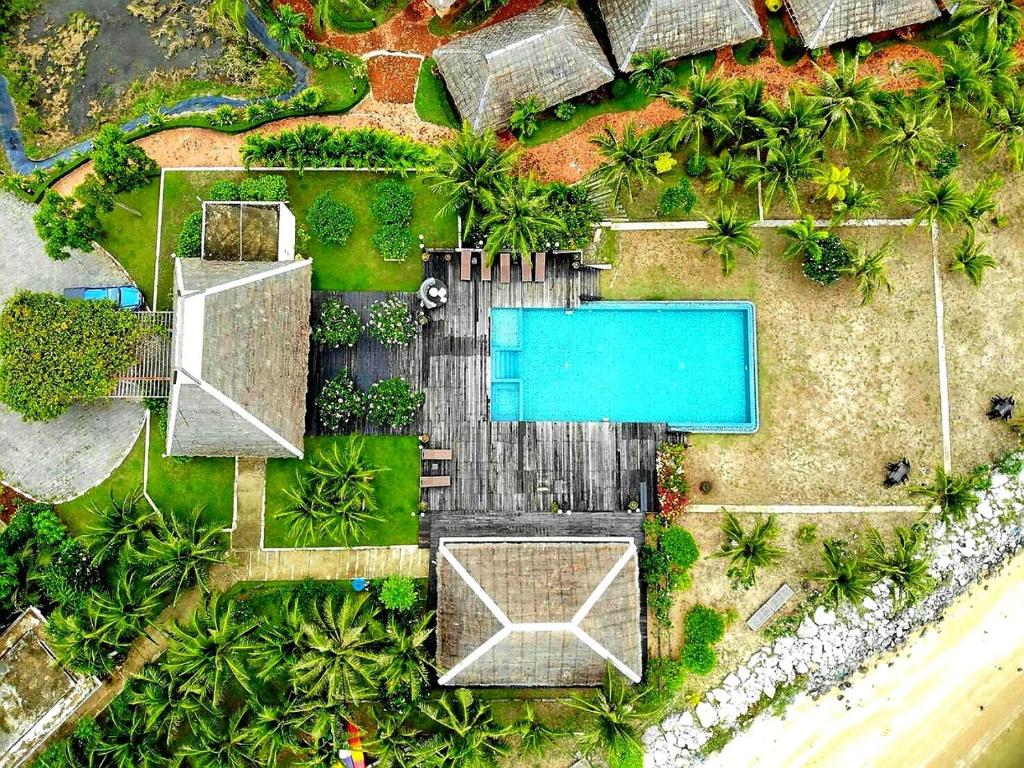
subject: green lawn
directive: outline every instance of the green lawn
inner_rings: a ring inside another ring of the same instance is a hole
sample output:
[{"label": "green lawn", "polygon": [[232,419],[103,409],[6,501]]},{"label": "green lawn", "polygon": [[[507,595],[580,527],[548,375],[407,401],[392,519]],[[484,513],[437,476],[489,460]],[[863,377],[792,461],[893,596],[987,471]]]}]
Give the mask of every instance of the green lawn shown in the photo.
[{"label": "green lawn", "polygon": [[365,96],[369,89],[368,80],[364,77],[355,75],[355,67],[344,67],[333,65],[323,69],[311,71],[311,85],[320,88],[324,91],[325,99],[322,111],[327,112],[337,112],[346,111]]},{"label": "green lawn", "polygon": [[116,258],[143,292],[148,306],[153,306],[154,261],[156,250],[157,219],[159,200],[159,178],[157,177],[144,187],[129,193],[119,194],[116,199],[121,205],[100,217],[105,232],[98,243]]},{"label": "green lawn", "polygon": [[[364,452],[370,463],[377,467],[387,467],[388,471],[381,474],[377,482],[377,496],[383,519],[366,526],[363,537],[355,545],[385,546],[417,543],[420,458],[418,440],[415,436],[364,436]],[[278,513],[288,505],[287,489],[295,486],[296,472],[304,463],[297,459],[271,459],[267,465],[266,486],[264,545],[269,548],[280,547],[295,547],[299,545]],[[307,456],[329,449],[335,444],[343,445],[361,436],[306,438],[305,451]],[[343,542],[329,538],[312,539],[306,546],[343,546]]]},{"label": "green lawn", "polygon": [[[322,244],[311,239],[296,250],[313,259],[313,286],[315,290],[360,291],[409,291],[417,289],[422,278],[422,265],[417,248],[413,248],[404,262],[385,262],[370,240],[377,227],[370,211],[374,184],[388,175],[380,173],[308,170],[302,174],[295,172],[282,173],[288,180],[291,209],[300,228],[305,225],[306,211],[321,192],[328,191],[354,209],[357,222],[351,238],[343,246]],[[178,233],[186,215],[201,208],[201,201],[214,181],[222,179],[241,179],[245,174],[238,172],[204,172],[168,171],[165,175],[163,222],[161,241],[161,294],[169,296],[171,275],[171,254],[175,251]],[[437,216],[443,202],[418,176],[408,176],[405,181],[415,193],[412,229],[415,235],[424,235],[424,242],[432,246],[453,246],[457,238],[457,221],[455,213]]]},{"label": "green lawn", "polygon": [[428,57],[422,62],[419,73],[415,101],[415,105],[418,116],[424,121],[444,126],[457,128],[459,123],[443,80],[439,75],[433,74],[434,60]]}]

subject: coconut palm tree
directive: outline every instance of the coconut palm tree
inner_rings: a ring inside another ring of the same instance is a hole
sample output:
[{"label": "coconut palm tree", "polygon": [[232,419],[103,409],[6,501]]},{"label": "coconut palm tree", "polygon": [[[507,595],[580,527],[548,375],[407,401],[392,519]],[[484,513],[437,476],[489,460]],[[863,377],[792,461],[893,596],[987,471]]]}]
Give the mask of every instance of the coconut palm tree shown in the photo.
[{"label": "coconut palm tree", "polygon": [[202,737],[213,737],[217,711],[211,703],[182,689],[181,681],[159,666],[147,665],[139,672],[126,692],[127,701],[144,713],[147,728],[155,734],[168,746],[184,732],[196,734]]},{"label": "coconut palm tree", "polygon": [[88,608],[80,611],[56,610],[49,618],[47,629],[50,644],[58,661],[71,668],[85,673],[102,677],[110,674],[123,652],[119,637],[111,629],[109,617]]},{"label": "coconut palm tree", "polygon": [[187,589],[197,584],[204,593],[209,593],[208,573],[212,567],[228,562],[226,543],[219,527],[202,521],[200,508],[190,512],[166,514],[163,518],[165,525],[156,532],[146,532],[147,543],[144,558],[148,571],[150,585],[157,590],[168,590],[175,600]]},{"label": "coconut palm tree", "polygon": [[560,730],[550,726],[541,721],[528,701],[524,705],[523,715],[513,724],[514,730],[518,733],[520,752],[524,754],[538,754],[542,753],[553,744],[556,738],[562,734]]},{"label": "coconut palm tree", "polygon": [[430,625],[433,618],[433,612],[422,615],[410,628],[405,626],[393,616],[388,621],[384,635],[386,642],[381,652],[383,659],[381,671],[382,692],[392,697],[401,695],[407,697],[410,702],[420,699],[424,689],[428,682],[428,672],[432,666],[427,644],[433,631]]},{"label": "coconut palm tree", "polygon": [[853,604],[857,604],[870,595],[870,589],[873,583],[873,576],[862,557],[850,549],[846,543],[837,539],[831,539],[824,542],[822,566],[819,570],[809,573],[808,578],[819,583],[822,589],[821,598],[824,603],[837,608],[844,601]]},{"label": "coconut palm tree", "polygon": [[487,210],[481,222],[481,227],[486,233],[485,255],[488,265],[492,264],[499,251],[507,249],[517,253],[524,263],[532,264],[532,255],[544,242],[564,236],[566,232],[565,222],[553,214],[547,190],[531,177],[509,177],[499,182],[489,201]]},{"label": "coconut palm tree", "polygon": [[949,270],[955,273],[964,275],[976,288],[982,284],[985,270],[996,266],[995,259],[985,249],[985,243],[975,242],[975,234],[972,229],[965,237],[953,252]]},{"label": "coconut palm tree", "polygon": [[619,138],[610,127],[605,127],[604,132],[591,137],[590,142],[596,146],[604,162],[593,171],[593,175],[612,195],[613,202],[617,202],[622,192],[632,201],[635,192],[643,189],[656,178],[656,160],[663,150],[655,132],[638,133],[633,123],[628,123]]},{"label": "coconut palm tree", "polygon": [[570,707],[587,715],[584,724],[586,731],[578,738],[578,744],[582,751],[589,754],[600,750],[609,755],[620,755],[629,750],[641,747],[640,729],[659,713],[660,708],[649,698],[647,689],[628,685],[621,674],[607,664],[604,686],[592,696],[587,697],[575,696],[566,702]]},{"label": "coconut palm tree", "polygon": [[772,146],[784,146],[802,140],[812,144],[819,143],[825,127],[825,117],[820,100],[795,89],[789,89],[784,105],[774,101],[767,101],[764,106],[764,116],[759,122],[763,132],[763,138],[749,142],[748,147],[766,149]]},{"label": "coconut palm tree", "polygon": [[936,467],[934,478],[931,484],[916,486],[910,491],[913,496],[923,499],[929,507],[938,509],[939,515],[944,522],[965,520],[968,512],[977,502],[977,497],[974,492],[977,484],[975,478],[969,474],[961,473],[947,473],[941,465]]},{"label": "coconut palm tree", "polygon": [[239,34],[245,34],[245,20],[249,9],[245,0],[213,0],[208,11],[211,21],[215,22],[221,20],[226,21],[233,25]]},{"label": "coconut palm tree", "polygon": [[285,699],[283,703],[256,706],[252,711],[244,726],[241,736],[243,743],[247,744],[260,766],[275,766],[283,752],[299,752],[303,745],[289,722],[295,705],[294,699]]},{"label": "coconut palm tree", "polygon": [[420,712],[431,724],[434,736],[412,748],[412,755],[423,761],[430,761],[440,766],[462,766],[466,768],[490,768],[498,759],[508,756],[511,751],[508,738],[512,733],[512,728],[500,725],[496,722],[488,705],[476,699],[468,689],[458,689],[453,692],[445,691],[439,699],[432,701],[424,700],[420,705]]},{"label": "coconut palm tree", "polygon": [[933,226],[938,222],[946,225],[951,230],[964,219],[967,199],[957,181],[950,177],[938,180],[925,177],[921,191],[906,195],[902,199],[914,206],[915,212],[911,226],[916,226],[923,222],[927,222],[929,226]]},{"label": "coconut palm tree", "polygon": [[850,264],[842,271],[854,279],[861,298],[861,304],[866,305],[872,302],[875,295],[881,288],[891,293],[893,289],[888,279],[886,263],[892,249],[892,241],[887,241],[879,248],[872,250],[867,249],[859,244],[853,244],[850,249]]},{"label": "coconut palm tree", "polygon": [[120,499],[111,492],[109,504],[103,507],[92,506],[94,518],[82,536],[83,542],[93,555],[92,565],[100,566],[120,556],[128,558],[139,555],[145,548],[146,540],[145,533],[157,530],[163,523],[161,516],[147,501],[143,501],[142,488],[130,492]]},{"label": "coconut palm tree", "polygon": [[755,165],[756,161],[736,157],[726,149],[717,155],[709,158],[706,190],[723,196],[731,194],[735,187]]},{"label": "coconut palm tree", "polygon": [[102,730],[102,737],[91,747],[89,765],[98,765],[107,768],[163,768],[170,765],[171,761],[161,749],[158,734],[148,729],[143,711],[120,700],[115,700],[108,710],[106,726]]},{"label": "coconut palm tree", "polygon": [[953,109],[976,114],[984,113],[991,102],[991,92],[984,74],[984,68],[977,53],[972,49],[946,42],[939,67],[930,61],[914,60],[908,64],[922,84],[920,95],[925,101],[936,105],[946,117],[951,133],[953,129]]},{"label": "coconut palm tree", "polygon": [[91,596],[89,610],[96,612],[98,620],[106,624],[110,633],[127,644],[143,633],[152,620],[159,614],[163,607],[163,598],[162,594],[150,588],[136,570],[121,569],[118,573],[110,594],[97,591]]},{"label": "coconut palm tree", "polygon": [[837,223],[847,219],[855,220],[868,218],[881,207],[881,195],[855,180],[851,180],[847,186],[844,200],[833,202],[833,222]]},{"label": "coconut palm tree", "polygon": [[964,221],[973,232],[977,225],[985,216],[994,215],[997,209],[995,194],[1002,186],[1002,181],[997,175],[993,175],[982,181],[965,197],[964,214]]},{"label": "coconut palm tree", "polygon": [[733,584],[745,588],[753,587],[756,582],[756,569],[770,566],[780,561],[786,554],[785,550],[773,543],[778,536],[780,530],[777,520],[773,514],[766,518],[756,517],[750,530],[745,530],[736,516],[727,512],[720,526],[725,538],[714,557],[728,558],[729,562],[727,573]]},{"label": "coconut palm tree", "polygon": [[879,87],[877,77],[858,77],[859,61],[857,57],[848,58],[843,51],[836,55],[836,66],[834,71],[830,72],[814,63],[819,75],[820,84],[812,87],[810,93],[817,101],[823,117],[825,134],[831,135],[833,146],[845,148],[851,136],[859,138],[862,127],[874,127],[881,124],[882,114],[878,99]]},{"label": "coconut palm tree", "polygon": [[729,118],[734,146],[742,147],[764,136],[763,127],[768,103],[764,95],[764,81],[758,80],[741,80],[733,81],[732,88],[734,99],[734,108]]},{"label": "coconut palm tree", "polygon": [[942,145],[942,141],[937,130],[934,126],[935,112],[934,108],[927,104],[913,103],[905,99],[900,99],[893,113],[885,120],[876,151],[869,158],[871,162],[885,158],[889,177],[893,176],[899,167],[905,166],[915,172],[922,166],[927,166]]},{"label": "coconut palm tree", "polygon": [[887,548],[879,532],[874,528],[869,529],[866,536],[865,555],[868,567],[872,569],[881,577],[889,579],[894,591],[897,604],[904,606],[917,602],[930,592],[935,585],[935,579],[929,574],[929,566],[927,530],[923,525],[897,526],[893,533],[894,540],[891,551]]},{"label": "coconut palm tree", "polygon": [[268,23],[267,28],[270,35],[280,44],[282,49],[287,52],[300,51],[310,47],[310,43],[302,29],[306,21],[305,14],[301,13],[286,5],[281,5],[277,10],[274,18]]},{"label": "coconut palm tree", "polygon": [[695,154],[700,155],[702,136],[708,131],[727,136],[732,134],[730,116],[735,106],[735,97],[729,82],[706,69],[695,66],[684,93],[662,92],[662,96],[669,105],[684,112],[683,116],[667,126],[664,135],[667,146],[674,148],[693,142],[695,146]]},{"label": "coconut palm tree", "polygon": [[708,247],[721,258],[723,275],[729,276],[735,267],[736,250],[745,251],[754,256],[760,253],[760,244],[752,232],[753,219],[746,219],[739,215],[735,204],[728,208],[720,201],[717,213],[707,217],[708,232],[694,238],[695,242]]},{"label": "coconut palm tree", "polygon": [[338,25],[344,8],[353,16],[368,19],[374,14],[367,5],[360,0],[313,0],[311,4],[313,12],[311,20],[314,30],[318,33],[323,33],[328,30],[345,31]]},{"label": "coconut palm tree", "polygon": [[408,722],[407,713],[391,713],[379,709],[374,712],[376,723],[376,733],[363,740],[364,750],[374,757],[374,768],[419,768],[423,766],[432,768],[432,764],[421,761],[419,757],[413,755],[413,750],[417,743],[418,732],[411,728]]},{"label": "coconut palm tree", "polygon": [[228,716],[220,718],[219,726],[211,730],[210,736],[194,734],[176,746],[177,754],[189,760],[188,764],[197,768],[261,768],[271,764],[258,761],[249,739],[249,733],[246,724],[250,713],[247,705],[243,703],[234,708]]},{"label": "coconut palm tree", "polygon": [[806,216],[801,219],[780,228],[780,232],[792,241],[788,244],[783,253],[784,258],[790,259],[797,258],[801,260],[808,257],[816,259],[821,257],[821,244],[828,236],[828,230],[818,229],[814,217]]},{"label": "coconut palm tree", "polygon": [[347,594],[340,602],[331,594],[313,604],[303,628],[302,652],[292,668],[292,677],[295,688],[308,697],[316,697],[330,704],[341,702],[352,703],[361,701],[372,692],[381,659],[376,647],[380,637],[373,620],[373,610],[366,593]]},{"label": "coconut palm tree", "polygon": [[297,693],[294,704],[287,713],[287,727],[300,735],[304,744],[311,749],[308,759],[300,764],[312,768],[319,768],[325,764],[331,752],[336,752],[337,746],[347,744],[347,723],[353,722],[355,706],[347,701],[326,702],[321,698],[303,693]]},{"label": "coconut palm tree", "polygon": [[182,691],[215,705],[220,703],[232,685],[237,685],[251,695],[253,677],[248,664],[249,655],[257,646],[256,633],[258,624],[253,620],[237,616],[235,600],[215,594],[206,598],[185,623],[174,622],[168,629],[168,647],[162,665],[180,683]]},{"label": "coconut palm tree", "polygon": [[648,95],[655,93],[672,83],[674,76],[672,69],[668,66],[669,56],[663,49],[654,49],[647,52],[636,54],[632,57],[631,64],[633,69],[629,76],[630,82],[642,92]]},{"label": "coconut palm tree", "polygon": [[770,209],[776,194],[781,191],[797,213],[801,212],[799,197],[799,183],[814,177],[820,155],[820,144],[815,140],[803,136],[787,142],[778,141],[770,134],[762,162],[751,166],[745,185],[749,187],[761,184],[763,193],[763,203],[766,211]]},{"label": "coconut palm tree", "polygon": [[290,670],[302,653],[305,627],[308,617],[302,602],[295,596],[287,601],[282,615],[278,620],[261,625],[256,638],[256,646],[251,654],[252,664],[258,678],[264,683],[277,678],[290,678]]},{"label": "coconut palm tree", "polygon": [[955,6],[956,10],[953,15],[954,20],[962,27],[980,24],[988,38],[996,40],[1000,26],[1012,29],[1019,29],[1022,22],[1022,9],[1012,0],[963,0]]},{"label": "coconut palm tree", "polygon": [[1024,94],[1019,89],[999,101],[992,109],[986,121],[986,128],[978,147],[987,158],[997,150],[1003,149],[1011,161],[1014,171],[1019,171],[1024,165]]}]

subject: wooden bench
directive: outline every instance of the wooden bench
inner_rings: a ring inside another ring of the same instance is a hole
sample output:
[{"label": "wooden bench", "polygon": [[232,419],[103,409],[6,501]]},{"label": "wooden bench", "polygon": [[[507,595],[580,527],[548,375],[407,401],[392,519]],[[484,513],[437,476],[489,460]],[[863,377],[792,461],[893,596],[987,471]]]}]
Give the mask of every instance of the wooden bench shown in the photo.
[{"label": "wooden bench", "polygon": [[789,585],[784,583],[747,621],[747,624],[750,629],[755,631],[759,629],[780,610],[783,605],[794,595],[794,591]]},{"label": "wooden bench", "polygon": [[450,487],[451,483],[451,480],[450,476],[420,476],[420,488],[433,488]]}]

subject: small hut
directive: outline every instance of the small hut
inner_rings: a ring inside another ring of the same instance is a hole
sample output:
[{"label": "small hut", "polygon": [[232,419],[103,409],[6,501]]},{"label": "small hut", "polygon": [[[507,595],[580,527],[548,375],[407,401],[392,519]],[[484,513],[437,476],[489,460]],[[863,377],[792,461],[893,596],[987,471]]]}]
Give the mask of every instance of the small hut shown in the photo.
[{"label": "small hut", "polygon": [[550,4],[474,32],[437,49],[434,57],[454,102],[464,120],[476,131],[506,126],[516,104],[534,96],[544,109],[597,88],[613,79],[614,72],[587,23],[577,11],[557,4]]},{"label": "small hut", "polygon": [[805,45],[811,49],[823,48],[851,39],[932,21],[940,17],[941,12],[936,0],[784,0]]},{"label": "small hut", "polygon": [[598,0],[617,67],[624,72],[632,71],[633,57],[657,49],[663,50],[672,58],[687,56],[737,44],[762,35],[762,30],[752,0],[705,0],[701,3],[690,0]]},{"label": "small hut", "polygon": [[642,669],[641,608],[636,546],[632,538],[512,539],[472,538],[443,538],[439,541],[436,562],[437,616],[437,665],[440,685],[471,686],[599,686],[609,663],[632,682],[640,682]]}]

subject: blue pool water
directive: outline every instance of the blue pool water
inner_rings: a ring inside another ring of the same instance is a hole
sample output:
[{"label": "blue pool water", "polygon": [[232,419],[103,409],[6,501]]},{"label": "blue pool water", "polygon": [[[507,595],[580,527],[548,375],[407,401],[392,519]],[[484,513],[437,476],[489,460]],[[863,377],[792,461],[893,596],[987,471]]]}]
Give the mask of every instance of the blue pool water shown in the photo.
[{"label": "blue pool water", "polygon": [[573,421],[662,422],[694,432],[755,432],[758,424],[754,306],[748,302],[600,302],[583,305],[573,311],[544,308],[492,308],[491,313],[491,419],[497,421]]}]

